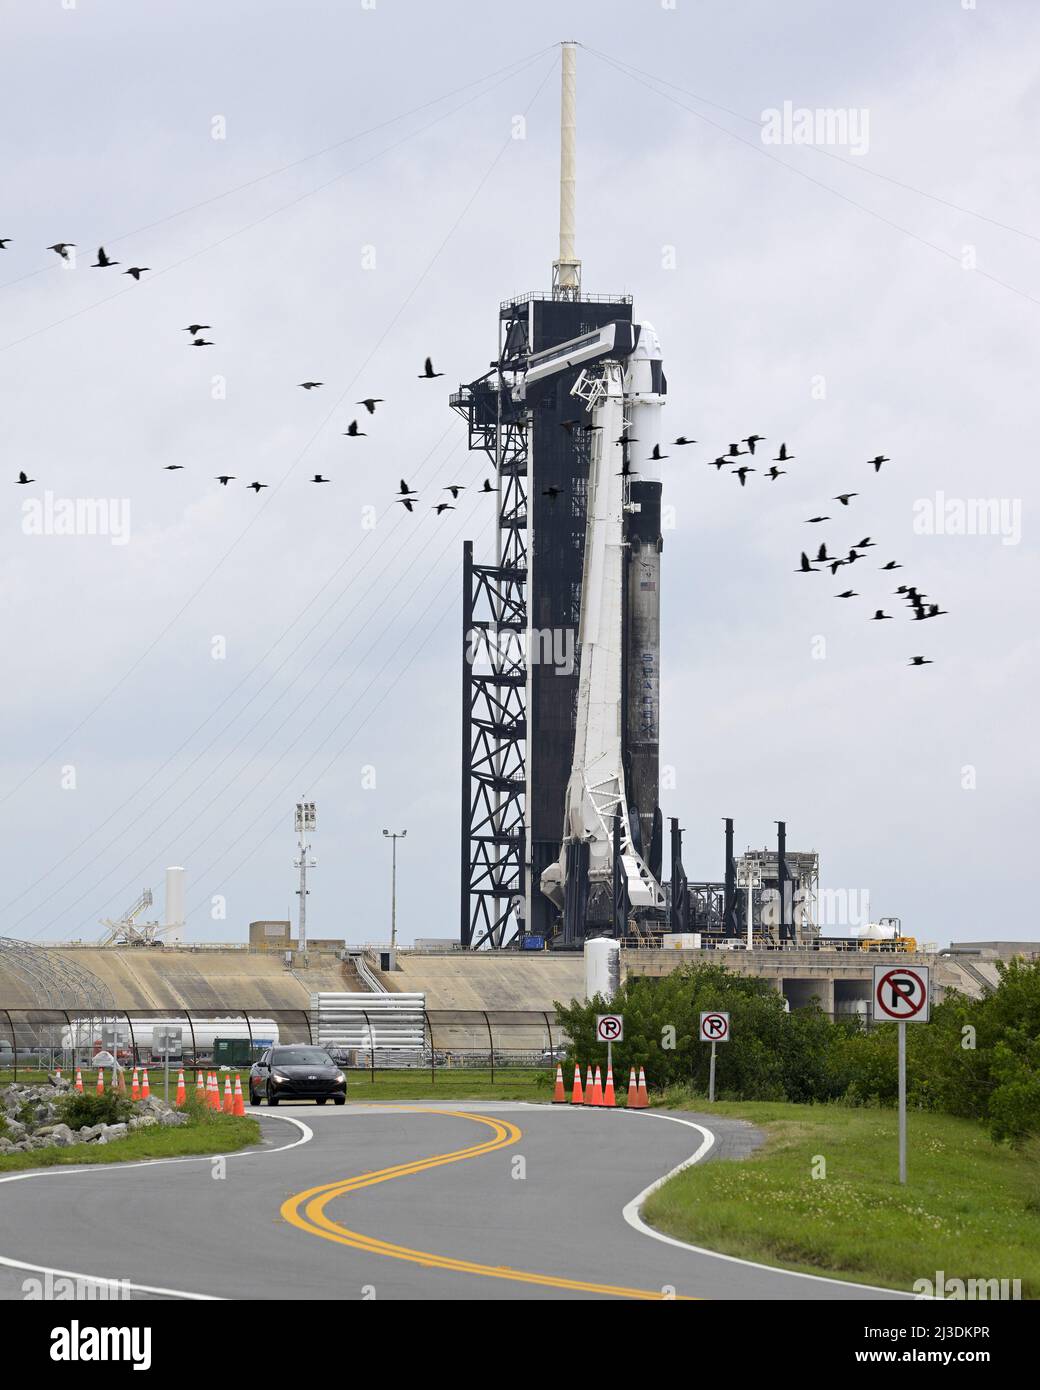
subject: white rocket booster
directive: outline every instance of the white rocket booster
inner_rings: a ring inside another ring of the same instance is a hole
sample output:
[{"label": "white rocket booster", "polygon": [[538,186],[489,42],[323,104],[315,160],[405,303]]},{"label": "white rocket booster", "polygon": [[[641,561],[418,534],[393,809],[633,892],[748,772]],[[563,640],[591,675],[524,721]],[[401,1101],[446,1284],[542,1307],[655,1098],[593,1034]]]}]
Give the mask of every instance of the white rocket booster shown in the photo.
[{"label": "white rocket booster", "polygon": [[[559,907],[563,906],[568,841],[587,842],[589,883],[610,883],[613,873],[613,821],[620,811],[623,871],[631,904],[635,908],[664,907],[664,893],[635,844],[625,777],[625,597],[629,520],[634,511],[629,495],[629,478],[643,476],[648,466],[644,461],[657,437],[657,413],[665,397],[660,348],[654,328],[642,324],[634,350],[623,361],[607,360],[582,372],[571,393],[586,400],[592,419],[583,579],[579,631],[580,666],[574,752],[565,805],[564,844],[559,860],[544,871],[540,887]],[[656,777],[656,711],[657,653],[650,653],[654,670],[652,710],[654,772]],[[641,624],[642,642],[657,623],[656,575],[650,625]],[[652,818],[656,803],[656,785],[651,806],[645,809]],[[622,472],[627,457],[632,473]]]}]

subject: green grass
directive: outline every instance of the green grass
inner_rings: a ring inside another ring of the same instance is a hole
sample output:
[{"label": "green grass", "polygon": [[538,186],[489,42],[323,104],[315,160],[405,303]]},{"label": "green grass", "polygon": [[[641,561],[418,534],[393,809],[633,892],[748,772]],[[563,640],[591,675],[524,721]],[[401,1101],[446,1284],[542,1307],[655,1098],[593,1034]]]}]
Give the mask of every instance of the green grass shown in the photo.
[{"label": "green grass", "polygon": [[438,1068],[431,1082],[431,1071],[377,1071],[374,1083],[369,1072],[348,1071],[348,1103],[391,1100],[416,1100],[429,1101],[463,1099],[551,1101],[555,1071],[496,1067],[493,1084],[490,1069]]},{"label": "green grass", "polygon": [[[702,1097],[667,1096],[668,1104],[747,1120],[767,1131],[767,1145],[747,1161],[701,1165],[679,1174],[649,1199],[643,1212],[648,1222],[666,1233],[718,1251],[805,1272],[910,1290],[914,1281],[944,1271],[948,1278],[1020,1278],[1023,1298],[1040,1298],[1040,1142],[1018,1151],[995,1145],[978,1124],[930,1112],[911,1112],[908,1118],[908,1184],[898,1184],[897,1114],[894,1110],[776,1103],[707,1103]],[[818,1155],[826,1161],[826,1176],[814,1179],[811,1174]]]},{"label": "green grass", "polygon": [[71,1146],[51,1146],[23,1152],[0,1154],[0,1173],[40,1167],[115,1163],[154,1158],[232,1152],[260,1142],[260,1127],[257,1119],[195,1111],[190,1125],[175,1127],[152,1126],[129,1133],[126,1138],[112,1141],[104,1145],[78,1144]]}]

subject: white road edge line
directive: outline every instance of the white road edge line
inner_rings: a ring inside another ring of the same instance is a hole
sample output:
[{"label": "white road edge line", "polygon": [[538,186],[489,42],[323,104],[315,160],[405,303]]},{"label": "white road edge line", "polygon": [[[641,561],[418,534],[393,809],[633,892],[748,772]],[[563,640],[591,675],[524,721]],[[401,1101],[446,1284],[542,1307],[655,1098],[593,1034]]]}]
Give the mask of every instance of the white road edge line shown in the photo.
[{"label": "white road edge line", "polygon": [[[111,1172],[112,1168],[130,1168],[175,1163],[210,1161],[216,1158],[240,1158],[281,1153],[306,1143],[314,1137],[314,1132],[305,1122],[287,1115],[277,1115],[269,1117],[283,1120],[297,1127],[301,1132],[301,1137],[275,1149],[254,1149],[244,1152],[182,1156],[173,1158],[143,1160],[122,1164],[95,1164],[76,1167],[66,1166],[31,1170],[0,1177],[0,1184],[31,1178],[54,1177],[97,1172]],[[225,1301],[219,1296],[134,1283],[103,1276],[90,1275],[17,1260],[0,1255],[0,1266],[77,1280],[96,1285],[195,1301]]]},{"label": "white road edge line", "polygon": [[870,1285],[792,1270],[724,1254],[671,1237],[653,1228],[643,1221],[640,1211],[647,1199],[673,1177],[704,1159],[717,1141],[714,1133],[696,1122],[656,1111],[635,1112],[641,1117],[672,1121],[697,1130],[703,1137],[700,1145],[692,1155],[645,1188],[623,1208],[622,1216],[629,1225],[642,1234],[681,1249],[720,1260],[792,1278],[805,1279],[886,1294],[891,1296],[914,1299],[916,1295],[902,1290]]}]

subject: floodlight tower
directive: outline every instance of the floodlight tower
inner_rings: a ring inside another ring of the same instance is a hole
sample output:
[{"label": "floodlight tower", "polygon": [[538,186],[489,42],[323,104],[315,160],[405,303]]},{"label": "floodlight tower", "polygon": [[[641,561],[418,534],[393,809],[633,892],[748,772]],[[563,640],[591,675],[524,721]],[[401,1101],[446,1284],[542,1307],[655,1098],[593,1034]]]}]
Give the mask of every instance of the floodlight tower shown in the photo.
[{"label": "floodlight tower", "polygon": [[303,954],[306,950],[306,900],[308,892],[306,884],[308,868],[316,867],[317,861],[310,857],[311,846],[307,841],[308,835],[316,830],[316,806],[314,802],[301,801],[296,804],[295,813],[295,827],[298,837],[298,854],[293,866],[300,870],[300,881],[298,890],[299,906],[298,948]]}]

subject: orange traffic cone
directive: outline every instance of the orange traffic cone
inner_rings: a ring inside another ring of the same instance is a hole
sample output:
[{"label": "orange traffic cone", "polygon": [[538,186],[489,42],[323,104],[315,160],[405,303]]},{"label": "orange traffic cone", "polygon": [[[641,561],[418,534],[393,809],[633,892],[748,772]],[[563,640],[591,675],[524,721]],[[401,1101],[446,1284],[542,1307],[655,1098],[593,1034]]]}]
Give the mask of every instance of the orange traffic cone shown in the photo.
[{"label": "orange traffic cone", "polygon": [[215,1073],[211,1073],[209,1080],[209,1100],[210,1108],[215,1111],[219,1111],[221,1107],[218,1081]]},{"label": "orange traffic cone", "polygon": [[587,1068],[585,1087],[585,1105],[590,1106],[594,1105],[594,1095],[593,1072],[590,1063]]},{"label": "orange traffic cone", "polygon": [[96,1089],[96,1093],[100,1095],[104,1093],[104,1086],[103,1069],[99,1067],[98,1072]]},{"label": "orange traffic cone", "polygon": [[120,1095],[125,1097],[126,1093],[126,1084],[124,1071],[113,1066],[113,1085]]},{"label": "orange traffic cone", "polygon": [[56,1079],[60,1082],[62,1079],[62,1071],[60,1067],[55,1070]]},{"label": "orange traffic cone", "polygon": [[561,1104],[566,1102],[562,1070],[562,1065],[558,1063],[556,1075],[555,1087],[553,1101],[554,1104]]},{"label": "orange traffic cone", "polygon": [[233,1108],[233,1113],[236,1116],[244,1116],[245,1112],[244,1103],[244,1099],[241,1084],[240,1076],[236,1073],[235,1080]]},{"label": "orange traffic cone", "polygon": [[147,1100],[150,1098],[150,1090],[147,1066],[143,1070],[141,1086],[141,1100]]},{"label": "orange traffic cone", "polygon": [[138,1068],[135,1066],[133,1070],[131,1084],[131,1101],[137,1103],[141,1098]]},{"label": "orange traffic cone", "polygon": [[196,1076],[196,1100],[201,1103],[205,1103],[207,1098],[205,1082],[201,1071],[197,1071]]},{"label": "orange traffic cone", "polygon": [[186,1100],[186,1094],[185,1081],[183,1069],[178,1070],[177,1086],[175,1100],[176,1106],[183,1106]]},{"label": "orange traffic cone", "polygon": [[638,1088],[639,1108],[648,1108],[648,1095],[644,1069],[641,1065],[639,1072],[639,1084]]},{"label": "orange traffic cone", "polygon": [[222,1110],[224,1114],[229,1115],[233,1114],[233,1098],[230,1075],[225,1076],[223,1102]]},{"label": "orange traffic cone", "polygon": [[631,1109],[635,1109],[639,1108],[638,1090],[635,1067],[630,1068],[630,1076],[627,1095],[627,1107]]},{"label": "orange traffic cone", "polygon": [[577,1105],[584,1105],[584,1099],[579,1065],[576,1062],[574,1070],[574,1075],[571,1099],[571,1103]]},{"label": "orange traffic cone", "polygon": [[81,1069],[77,1068],[75,1074],[75,1079],[74,1088],[77,1092],[82,1094],[84,1089]]},{"label": "orange traffic cone", "polygon": [[612,1070],[612,1066],[608,1064],[607,1070],[606,1083],[604,1091],[602,1104],[606,1107],[612,1108],[616,1108],[616,1102]]},{"label": "orange traffic cone", "polygon": [[602,1107],[604,1103],[601,1078],[601,1068],[597,1065],[594,1078],[592,1105],[596,1107]]}]

